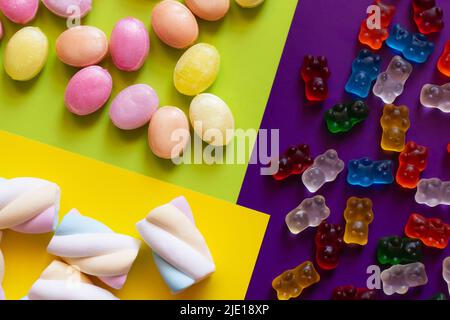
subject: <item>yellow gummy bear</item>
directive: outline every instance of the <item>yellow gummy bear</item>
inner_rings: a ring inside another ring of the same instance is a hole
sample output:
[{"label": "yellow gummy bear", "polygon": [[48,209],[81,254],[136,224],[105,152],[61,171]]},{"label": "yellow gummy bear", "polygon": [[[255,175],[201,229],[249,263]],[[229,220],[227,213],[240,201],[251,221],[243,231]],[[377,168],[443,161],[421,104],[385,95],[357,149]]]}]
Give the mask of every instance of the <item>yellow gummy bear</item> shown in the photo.
[{"label": "yellow gummy bear", "polygon": [[277,296],[279,300],[287,300],[298,297],[304,289],[320,281],[320,277],[311,261],[306,261],[294,269],[288,270],[284,272],[273,280],[272,286],[277,292]]},{"label": "yellow gummy bear", "polygon": [[410,127],[409,110],[407,106],[396,106],[392,104],[386,104],[383,110],[383,114],[381,118],[381,125],[383,129],[381,144],[383,150],[400,152],[404,149],[406,137],[406,133]]},{"label": "yellow gummy bear", "polygon": [[220,57],[219,53],[215,47],[211,45],[203,43],[198,44],[193,46],[182,55],[177,64],[174,71],[174,84],[177,90],[181,93],[188,96],[194,96],[203,92],[213,84],[217,77],[220,67]]},{"label": "yellow gummy bear", "polygon": [[369,198],[364,198],[350,197],[347,202],[347,206],[344,213],[344,217],[346,221],[346,225],[345,229],[344,238],[345,243],[350,244],[354,244],[363,245],[367,244],[368,240],[368,234],[369,224],[374,220],[374,214],[372,210],[372,202]]},{"label": "yellow gummy bear", "polygon": [[12,79],[20,81],[26,81],[35,77],[42,69],[46,63],[48,55],[48,41],[46,36],[38,27],[25,27],[16,32],[9,41],[5,50],[4,57],[4,67],[6,72]]}]

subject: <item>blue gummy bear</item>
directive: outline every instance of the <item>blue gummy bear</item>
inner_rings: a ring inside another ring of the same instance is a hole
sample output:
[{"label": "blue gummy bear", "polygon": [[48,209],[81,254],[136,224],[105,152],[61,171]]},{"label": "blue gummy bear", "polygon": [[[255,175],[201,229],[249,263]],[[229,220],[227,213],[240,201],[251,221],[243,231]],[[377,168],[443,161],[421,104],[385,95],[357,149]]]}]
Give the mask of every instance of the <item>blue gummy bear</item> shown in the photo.
[{"label": "blue gummy bear", "polygon": [[381,58],[378,54],[372,53],[370,50],[364,49],[359,52],[357,58],[353,61],[352,68],[352,73],[344,89],[349,93],[357,96],[363,98],[367,98],[368,96],[373,82],[377,77],[380,72],[381,68]]},{"label": "blue gummy bear", "polygon": [[348,165],[348,169],[347,182],[351,185],[358,185],[364,187],[368,187],[374,184],[389,184],[393,183],[394,179],[393,172],[393,165],[391,160],[374,161],[366,157],[361,159],[355,160],[351,160]]},{"label": "blue gummy bear", "polygon": [[425,35],[418,33],[411,33],[400,25],[396,24],[393,28],[386,42],[386,44],[396,52],[400,53],[408,60],[417,63],[422,63],[426,62],[431,54],[433,53],[435,46],[433,42],[429,41]]}]

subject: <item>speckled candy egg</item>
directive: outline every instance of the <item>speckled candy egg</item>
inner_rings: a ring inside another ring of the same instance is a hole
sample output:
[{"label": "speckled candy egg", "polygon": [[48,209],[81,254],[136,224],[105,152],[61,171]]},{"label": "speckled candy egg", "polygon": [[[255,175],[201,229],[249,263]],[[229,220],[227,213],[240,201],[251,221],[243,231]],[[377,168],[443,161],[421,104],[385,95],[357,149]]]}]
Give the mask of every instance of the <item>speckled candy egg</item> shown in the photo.
[{"label": "speckled candy egg", "polygon": [[64,31],[58,38],[56,42],[56,52],[59,59],[63,62],[74,67],[84,67],[96,64],[104,59],[108,52],[108,43],[107,38],[104,32],[96,27],[88,26],[77,26]]},{"label": "speckled candy egg", "polygon": [[6,47],[4,55],[4,67],[6,72],[12,79],[20,81],[26,81],[35,77],[43,68],[47,62],[48,54],[48,41],[46,36],[38,27],[25,27],[14,34],[9,41]]},{"label": "speckled candy egg", "polygon": [[141,127],[149,122],[151,118],[158,108],[159,102],[158,96],[153,88],[144,84],[137,84],[127,88],[118,94],[112,103],[110,110],[110,117],[113,123],[119,128],[125,130],[132,130]]},{"label": "speckled candy egg", "polygon": [[149,35],[146,26],[139,20],[131,17],[120,20],[115,26],[112,32],[110,40],[110,50],[112,59],[117,68],[123,71],[129,71],[127,72],[135,71],[141,68],[145,61],[149,53],[150,45]]},{"label": "speckled candy egg", "polygon": [[19,24],[26,24],[32,20],[33,20],[36,15],[39,5],[39,0],[0,0],[0,9],[7,18],[13,22]]},{"label": "speckled candy egg", "polygon": [[226,15],[229,9],[230,5],[230,0],[184,0],[189,9],[197,16],[205,20],[212,21],[216,21],[220,19]]},{"label": "speckled candy egg", "polygon": [[67,18],[74,15],[74,11],[70,9],[76,7],[79,9],[80,17],[84,17],[92,8],[92,0],[42,0],[43,4],[52,12],[58,16]]},{"label": "speckled candy egg", "polygon": [[213,84],[217,77],[220,67],[220,56],[217,50],[214,46],[205,43],[201,43],[191,47],[182,55],[177,64],[174,71],[174,84],[177,90],[184,95],[193,96],[199,94],[209,88]]},{"label": "speckled candy egg", "polygon": [[101,108],[108,100],[111,94],[113,83],[112,78],[108,71],[98,66],[90,66],[79,71],[72,77],[67,86],[65,94],[65,103],[69,111],[77,115],[82,116],[92,114]]},{"label": "speckled candy egg", "polygon": [[189,124],[188,120],[183,111],[176,107],[167,106],[159,109],[153,116],[150,122],[148,134],[149,144],[151,151],[157,156],[164,159],[174,159],[181,155],[190,139]]},{"label": "speckled candy egg", "polygon": [[185,48],[193,44],[198,39],[199,29],[196,19],[189,9],[180,2],[172,0],[164,0],[155,6],[152,13],[152,26],[154,31],[160,40],[172,47],[180,49]]},{"label": "speckled candy egg", "polygon": [[264,2],[264,0],[236,0],[237,4],[241,6],[241,7],[248,8],[253,8],[258,6]]},{"label": "speckled candy egg", "polygon": [[220,146],[227,145],[234,136],[234,117],[228,105],[220,98],[212,94],[206,93],[199,95],[193,99],[190,106],[189,115],[192,127],[198,136],[202,138],[203,141],[215,146]]}]

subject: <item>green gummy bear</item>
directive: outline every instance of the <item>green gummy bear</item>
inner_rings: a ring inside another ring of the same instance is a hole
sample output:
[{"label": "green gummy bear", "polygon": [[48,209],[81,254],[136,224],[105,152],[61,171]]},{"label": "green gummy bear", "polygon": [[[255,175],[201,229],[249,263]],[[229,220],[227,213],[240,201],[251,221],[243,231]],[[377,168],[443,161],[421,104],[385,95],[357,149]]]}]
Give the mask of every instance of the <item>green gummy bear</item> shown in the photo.
[{"label": "green gummy bear", "polygon": [[362,101],[356,101],[351,103],[345,104],[341,103],[336,105],[332,108],[326,111],[325,116],[325,120],[327,124],[328,130],[332,133],[348,132],[357,124],[363,121],[368,117],[369,111],[367,104]]},{"label": "green gummy bear", "polygon": [[422,245],[421,241],[414,239],[398,237],[399,236],[392,236],[390,237],[385,237],[380,239],[378,243],[377,250],[377,259],[380,264],[389,264],[393,265],[400,264],[405,264],[422,261],[423,256],[422,251]]}]

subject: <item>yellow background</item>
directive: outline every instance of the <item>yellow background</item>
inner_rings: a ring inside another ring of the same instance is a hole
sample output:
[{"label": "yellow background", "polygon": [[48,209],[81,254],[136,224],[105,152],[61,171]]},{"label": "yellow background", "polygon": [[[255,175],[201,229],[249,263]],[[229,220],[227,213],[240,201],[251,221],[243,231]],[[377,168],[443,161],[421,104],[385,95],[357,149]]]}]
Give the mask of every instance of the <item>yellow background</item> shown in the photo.
[{"label": "yellow background", "polygon": [[[270,217],[266,215],[179,187],[178,187],[94,160],[4,132],[0,130],[0,176],[7,178],[23,176],[32,176],[50,180],[60,185],[62,194],[60,218],[72,208],[78,208],[82,214],[98,219],[117,232],[131,235],[140,238],[134,224],[144,218],[150,210],[181,195],[185,196],[192,207],[197,225],[204,236],[214,257],[217,270],[211,277],[176,296],[172,296],[159,274],[153,261],[150,250],[146,244],[142,243],[141,251],[130,273],[125,287],[120,292],[112,291],[121,299],[243,299],[245,295],[266,227]],[[18,299],[23,297],[53,258],[46,253],[46,247],[52,235],[24,235],[9,231],[5,231],[0,245],[5,257],[6,273],[3,287],[8,299]]]}]

